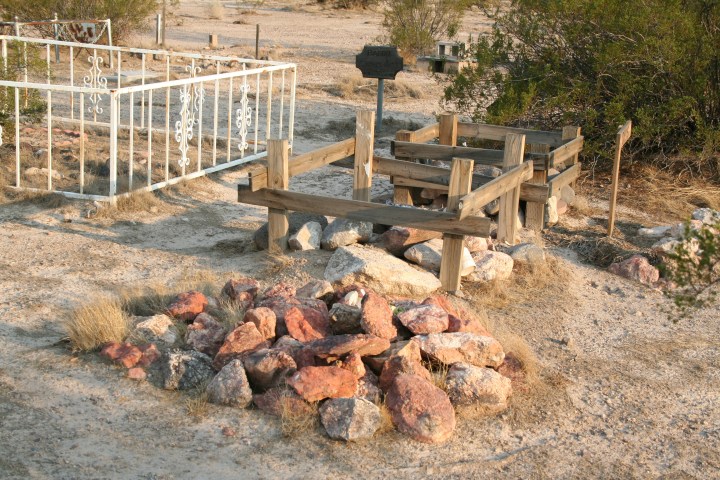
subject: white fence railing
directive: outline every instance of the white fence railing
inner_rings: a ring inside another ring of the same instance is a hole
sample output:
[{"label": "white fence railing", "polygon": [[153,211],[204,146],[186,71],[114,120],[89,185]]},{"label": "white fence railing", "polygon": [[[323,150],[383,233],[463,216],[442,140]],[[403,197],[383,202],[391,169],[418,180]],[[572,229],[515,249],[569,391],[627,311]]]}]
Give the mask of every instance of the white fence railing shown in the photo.
[{"label": "white fence railing", "polygon": [[[31,38],[1,36],[3,78],[0,82],[0,113],[6,127],[14,125],[14,132],[0,130],[0,156],[4,169],[14,162],[15,187],[52,191],[72,197],[114,201],[117,197],[139,190],[150,190],[264,157],[268,138],[287,138],[292,147],[295,103],[296,68],[294,64],[232,57],[73,43]],[[14,156],[1,144],[13,138]],[[59,49],[61,62],[56,64],[50,51]],[[105,70],[110,58],[114,59],[114,68]]]}]

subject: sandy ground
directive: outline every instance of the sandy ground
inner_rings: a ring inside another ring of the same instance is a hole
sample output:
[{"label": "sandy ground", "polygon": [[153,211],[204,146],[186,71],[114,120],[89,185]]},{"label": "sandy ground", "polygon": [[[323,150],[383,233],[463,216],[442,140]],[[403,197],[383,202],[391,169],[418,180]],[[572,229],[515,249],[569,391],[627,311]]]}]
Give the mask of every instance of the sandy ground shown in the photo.
[{"label": "sandy ground", "polygon": [[[235,272],[272,282],[275,274],[299,284],[322,275],[329,252],[292,253],[293,262],[280,272],[263,253],[248,251],[249,238],[265,217],[264,210],[235,202],[236,183],[246,181],[238,172],[225,172],[162,195],[165,206],[158,213],[122,213],[115,219],[84,218],[90,205],[76,202],[54,209],[26,202],[0,205],[0,478],[481,478],[492,476],[515,478],[720,478],[720,308],[706,309],[674,325],[665,312],[670,303],[658,293],[584,263],[571,250],[551,249],[560,273],[540,294],[525,295],[514,285],[515,303],[483,301],[494,329],[514,332],[526,340],[539,359],[545,390],[517,398],[509,410],[499,416],[478,418],[461,417],[454,438],[444,445],[423,445],[395,433],[353,445],[328,440],[319,429],[299,437],[283,437],[278,420],[256,411],[211,406],[202,418],[187,415],[183,396],[123,378],[123,370],[99,361],[95,354],[71,355],[64,343],[61,323],[69,310],[96,296],[130,286],[174,282],[211,273],[222,279]],[[338,139],[338,132],[324,131],[322,119],[353,119],[356,108],[367,104],[330,96],[320,88],[354,72],[352,57],[368,41],[380,34],[380,15],[367,13],[285,9],[272,4],[257,10],[264,41],[300,65],[297,150],[305,151]],[[250,25],[233,25],[232,9],[223,21],[198,20],[208,7],[183,5],[177,15],[185,24],[170,29],[167,36],[183,48],[197,48],[210,31],[220,32],[221,43],[250,45],[255,37]],[[387,103],[391,115],[425,124],[438,109],[440,87],[429,75],[402,74],[428,91],[424,100],[396,99]],[[292,180],[292,189],[349,196],[351,181],[348,171],[330,167]],[[579,229],[594,219],[565,216],[558,228]],[[475,32],[484,24],[474,15],[464,29]],[[374,194],[389,192],[386,181],[375,184]],[[238,436],[226,437],[220,432],[224,426],[234,427]],[[664,221],[638,215],[647,225]]]}]

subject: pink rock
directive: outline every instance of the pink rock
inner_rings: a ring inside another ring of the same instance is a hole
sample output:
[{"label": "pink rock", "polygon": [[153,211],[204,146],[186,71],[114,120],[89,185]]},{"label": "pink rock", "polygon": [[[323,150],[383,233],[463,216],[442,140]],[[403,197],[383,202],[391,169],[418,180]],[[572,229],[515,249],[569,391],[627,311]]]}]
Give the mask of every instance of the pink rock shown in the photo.
[{"label": "pink rock", "polygon": [[138,361],[137,366],[142,367],[147,367],[153,363],[161,357],[161,352],[157,348],[155,344],[148,344],[143,346],[139,347],[142,353],[142,358]]},{"label": "pink rock", "polygon": [[245,323],[234,330],[227,336],[223,344],[219,350],[213,362],[213,367],[217,370],[219,370],[230,361],[237,358],[241,359],[253,352],[270,346],[269,342],[261,335],[256,326],[252,323]]},{"label": "pink rock", "polygon": [[432,375],[419,361],[409,357],[396,355],[386,361],[379,378],[379,385],[382,391],[388,392],[396,378],[402,374],[409,374],[421,377],[430,382],[433,380]]},{"label": "pink rock", "polygon": [[203,312],[208,305],[208,301],[203,293],[196,291],[191,291],[179,294],[168,308],[168,314],[181,320],[188,321],[193,321],[197,315]]},{"label": "pink rock", "polygon": [[391,413],[392,419],[399,431],[406,434],[419,441],[427,443],[439,443],[448,440],[452,434],[456,424],[454,409],[446,393],[421,376],[404,374],[396,378],[386,397],[386,403]]},{"label": "pink rock", "polygon": [[278,297],[283,297],[288,298],[296,296],[296,288],[289,284],[282,282],[266,290],[263,295],[263,298]]},{"label": "pink rock", "polygon": [[447,331],[448,333],[461,332],[466,332],[488,337],[492,337],[492,335],[479,321],[472,319],[461,319],[449,314],[449,325]]},{"label": "pink rock", "polygon": [[450,368],[446,378],[447,392],[452,402],[457,405],[478,404],[496,411],[504,410],[507,406],[507,399],[512,394],[511,380],[490,368],[473,366],[465,363],[455,363]]},{"label": "pink rock", "polygon": [[288,384],[306,401],[313,402],[328,398],[349,398],[353,396],[357,388],[358,380],[352,373],[347,370],[337,367],[327,366],[325,367],[306,367],[299,370],[288,380]]},{"label": "pink rock", "polygon": [[129,343],[125,343],[111,342],[104,347],[101,352],[101,355],[106,357],[113,361],[122,365],[126,368],[132,368],[140,361],[143,355],[142,351],[137,347]]},{"label": "pink rock", "polygon": [[634,255],[628,259],[618,263],[613,263],[607,268],[612,273],[628,279],[634,280],[647,285],[651,285],[655,283],[659,280],[659,270],[650,264],[646,257],[640,255]]},{"label": "pink rock", "polygon": [[224,342],[226,331],[222,324],[206,313],[201,313],[195,318],[194,322],[187,327],[186,336],[186,343],[190,348],[213,357],[215,356]]},{"label": "pink rock", "polygon": [[289,334],[288,333],[285,321],[285,314],[292,308],[301,305],[301,303],[298,299],[290,297],[275,296],[266,298],[256,304],[256,308],[265,307],[272,310],[276,317],[276,335],[279,337]]},{"label": "pink rock", "polygon": [[[364,361],[376,374],[380,374],[386,361],[390,358],[395,355],[410,343],[409,341],[399,341],[390,344],[390,348],[383,352],[377,355],[365,357]],[[419,353],[419,348],[416,344],[415,347]],[[419,354],[417,360],[420,361]]]},{"label": "pink rock", "polygon": [[521,392],[527,392],[528,388],[526,380],[526,374],[522,363],[512,352],[508,352],[505,357],[504,362],[497,368],[497,372],[510,379],[513,390]]},{"label": "pink rock", "polygon": [[381,392],[379,388],[379,378],[371,371],[366,369],[365,375],[358,380],[358,386],[354,396],[357,398],[364,398],[375,403],[381,398]]},{"label": "pink rock", "polygon": [[392,322],[392,311],[387,301],[381,296],[373,292],[367,292],[363,299],[362,304],[361,326],[366,333],[390,340],[397,336],[397,330]]},{"label": "pink rock", "polygon": [[398,314],[398,318],[403,325],[416,335],[435,333],[440,333],[448,329],[449,323],[448,313],[440,307],[433,305],[422,305]]},{"label": "pink rock", "polygon": [[422,353],[433,360],[448,365],[459,362],[463,362],[482,367],[498,367],[504,361],[504,352],[502,347],[496,339],[471,333],[458,332],[456,333],[442,333],[416,336],[410,341],[417,343]]},{"label": "pink rock", "polygon": [[315,340],[307,344],[305,349],[312,352],[315,356],[323,358],[338,358],[350,353],[356,353],[361,356],[374,355],[380,354],[390,348],[390,342],[386,339],[371,335],[361,334],[347,334],[343,335],[336,335],[321,339]]},{"label": "pink rock", "polygon": [[133,367],[135,368],[130,368],[127,373],[127,377],[131,379],[141,381],[146,379],[147,375],[143,368],[137,367]]},{"label": "pink rock", "polygon": [[285,314],[285,323],[289,333],[292,337],[302,342],[307,342],[328,336],[330,331],[329,319],[319,311],[313,308],[302,306],[297,306],[289,309]]},{"label": "pink rock", "polygon": [[261,334],[265,338],[268,340],[274,339],[276,335],[276,329],[277,317],[272,309],[265,307],[258,307],[258,308],[247,310],[244,318],[244,322],[249,322],[255,324]]},{"label": "pink rock", "polygon": [[405,250],[418,243],[421,243],[434,238],[439,238],[443,235],[441,233],[417,229],[409,227],[393,226],[381,235],[380,240],[384,248],[389,252],[397,256],[402,256]]}]

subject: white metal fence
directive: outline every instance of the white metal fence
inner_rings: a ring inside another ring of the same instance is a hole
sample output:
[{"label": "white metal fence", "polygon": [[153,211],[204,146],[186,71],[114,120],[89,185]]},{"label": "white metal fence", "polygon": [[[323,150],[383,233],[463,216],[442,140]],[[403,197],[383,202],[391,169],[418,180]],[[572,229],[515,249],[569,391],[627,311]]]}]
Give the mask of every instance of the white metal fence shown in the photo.
[{"label": "white metal fence", "polygon": [[[1,35],[3,77],[0,81],[0,116],[6,129],[0,128],[0,155],[4,169],[14,162],[15,187],[52,191],[72,197],[114,201],[117,197],[138,190],[150,190],[264,157],[267,138],[287,138],[292,147],[295,103],[296,68],[294,64],[233,57],[84,44]],[[56,46],[60,52],[58,64],[54,53]],[[112,57],[114,68],[105,70]]]}]

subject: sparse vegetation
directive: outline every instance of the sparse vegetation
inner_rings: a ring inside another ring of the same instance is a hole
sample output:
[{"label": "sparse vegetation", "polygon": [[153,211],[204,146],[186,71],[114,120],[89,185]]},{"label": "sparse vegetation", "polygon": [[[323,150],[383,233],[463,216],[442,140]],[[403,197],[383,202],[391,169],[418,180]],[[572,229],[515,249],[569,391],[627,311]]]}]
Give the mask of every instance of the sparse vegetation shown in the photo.
[{"label": "sparse vegetation", "polygon": [[221,4],[219,0],[214,0],[210,5],[208,14],[210,19],[222,20],[225,16],[224,6]]},{"label": "sparse vegetation", "polygon": [[73,349],[83,351],[90,351],[98,348],[107,342],[122,342],[129,333],[129,323],[127,315],[122,308],[122,303],[116,298],[98,298],[72,312],[69,320],[64,323]]},{"label": "sparse vegetation", "polygon": [[[377,93],[377,80],[364,78],[358,75],[341,78],[334,86],[327,88],[328,93],[346,99],[356,99],[358,98],[370,100],[376,97]],[[407,98],[420,99],[424,97],[423,91],[416,86],[403,80],[396,80],[385,82],[385,95],[389,98]]]},{"label": "sparse vegetation", "polygon": [[296,437],[312,431],[319,425],[319,415],[317,409],[317,402],[310,405],[310,408],[305,408],[293,409],[291,402],[280,400],[282,407],[280,419],[281,423],[281,431],[284,437]]}]

